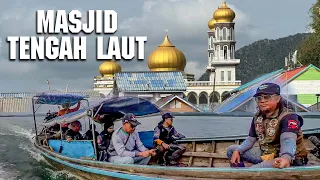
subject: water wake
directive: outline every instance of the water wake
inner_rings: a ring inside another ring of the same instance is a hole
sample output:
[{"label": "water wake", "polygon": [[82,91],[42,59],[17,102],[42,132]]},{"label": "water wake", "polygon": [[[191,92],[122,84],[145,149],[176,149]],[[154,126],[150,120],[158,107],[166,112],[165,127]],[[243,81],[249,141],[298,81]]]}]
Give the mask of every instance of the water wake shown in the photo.
[{"label": "water wake", "polygon": [[[64,170],[58,171],[52,169],[57,169],[49,163],[33,145],[33,140],[35,136],[35,133],[31,130],[33,129],[26,129],[18,125],[6,124],[7,125],[7,129],[11,131],[13,133],[0,133],[0,135],[10,135],[18,137],[22,137],[28,139],[28,140],[29,141],[20,143],[18,146],[21,149],[28,152],[32,158],[36,160],[38,162],[43,162],[48,167],[43,167],[46,172],[45,174],[51,178],[49,179],[66,179],[64,178],[71,179],[77,179],[81,180],[82,178]],[[0,168],[0,173],[1,177],[3,176]],[[8,174],[8,176],[12,177],[12,174]],[[2,179],[0,178],[0,180],[4,180]],[[9,178],[5,178],[6,180]]]}]

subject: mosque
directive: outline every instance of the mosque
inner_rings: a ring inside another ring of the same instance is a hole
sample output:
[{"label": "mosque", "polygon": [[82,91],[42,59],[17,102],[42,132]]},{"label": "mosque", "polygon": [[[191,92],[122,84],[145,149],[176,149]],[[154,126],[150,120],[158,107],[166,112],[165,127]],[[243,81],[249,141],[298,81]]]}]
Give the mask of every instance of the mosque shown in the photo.
[{"label": "mosque", "polygon": [[[100,76],[94,77],[94,90],[99,91],[102,95],[107,95],[111,93],[119,95],[119,93],[123,95],[135,95],[150,98],[155,101],[172,94],[177,95],[186,99],[195,106],[209,109],[210,105],[219,104],[225,99],[225,95],[230,91],[240,86],[242,81],[237,80],[235,73],[236,66],[240,63],[240,59],[235,59],[235,24],[233,20],[235,19],[235,12],[227,6],[225,1],[217,10],[213,12],[213,16],[208,23],[208,47],[207,51],[208,55],[207,65],[204,69],[204,74],[196,81],[194,75],[189,73],[185,72],[185,68],[187,60],[183,52],[174,46],[170,41],[168,35],[164,36],[164,41],[155,49],[151,53],[148,58],[148,66],[151,71],[137,72],[122,72],[121,66],[115,60],[110,60],[106,61],[100,65],[99,70]],[[163,85],[164,89],[158,88],[159,83]],[[158,81],[158,85],[154,84]],[[153,76],[158,78],[154,79]]]}]

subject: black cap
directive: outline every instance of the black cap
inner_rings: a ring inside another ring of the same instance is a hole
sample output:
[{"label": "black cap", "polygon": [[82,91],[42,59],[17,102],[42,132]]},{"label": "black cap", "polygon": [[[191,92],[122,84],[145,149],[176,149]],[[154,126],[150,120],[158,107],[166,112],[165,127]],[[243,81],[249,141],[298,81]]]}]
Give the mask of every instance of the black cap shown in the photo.
[{"label": "black cap", "polygon": [[123,123],[127,122],[134,126],[137,126],[141,124],[139,121],[138,122],[134,114],[130,113],[128,113],[124,116],[123,121]]},{"label": "black cap", "polygon": [[262,84],[257,88],[256,93],[254,96],[254,97],[258,96],[262,94],[270,94],[268,95],[276,94],[280,95],[280,86],[276,84],[272,83],[265,83],[263,84]]},{"label": "black cap", "polygon": [[163,120],[164,119],[170,118],[174,118],[174,116],[170,113],[168,112],[162,115]]}]

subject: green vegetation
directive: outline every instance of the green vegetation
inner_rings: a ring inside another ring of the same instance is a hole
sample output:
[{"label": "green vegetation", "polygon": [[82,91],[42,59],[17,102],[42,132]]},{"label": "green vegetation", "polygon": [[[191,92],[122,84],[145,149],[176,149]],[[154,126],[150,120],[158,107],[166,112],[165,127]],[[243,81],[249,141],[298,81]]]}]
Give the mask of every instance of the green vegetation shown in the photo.
[{"label": "green vegetation", "polygon": [[312,64],[318,67],[320,66],[320,0],[317,0],[317,1],[312,7],[310,10],[312,22],[310,25],[310,27],[314,32],[306,39],[302,42],[298,50],[298,61],[299,61],[303,64]]},{"label": "green vegetation", "polygon": [[235,54],[236,58],[240,59],[241,61],[236,70],[236,75],[237,79],[242,81],[242,85],[243,84],[261,76],[262,75],[283,68],[285,65],[285,57],[297,50],[302,41],[308,38],[310,34],[306,33],[301,33],[293,35],[287,37],[281,38],[275,40],[265,39],[257,41],[247,46],[245,46],[236,51]]}]

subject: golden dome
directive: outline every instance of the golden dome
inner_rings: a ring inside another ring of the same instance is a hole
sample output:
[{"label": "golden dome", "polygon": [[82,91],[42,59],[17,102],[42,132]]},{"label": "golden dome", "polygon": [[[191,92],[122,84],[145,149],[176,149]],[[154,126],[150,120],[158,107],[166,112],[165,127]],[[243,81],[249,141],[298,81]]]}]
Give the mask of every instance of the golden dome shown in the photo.
[{"label": "golden dome", "polygon": [[118,63],[113,60],[106,60],[106,61],[102,63],[99,67],[99,71],[101,75],[105,77],[106,76],[113,76],[115,73],[120,72],[121,72],[121,67]]},{"label": "golden dome", "polygon": [[166,35],[162,44],[158,46],[159,47],[154,50],[153,50],[149,56],[148,61],[148,66],[151,71],[184,71],[184,69],[186,65],[186,59],[183,53],[172,44],[169,40],[167,35]]},{"label": "golden dome", "polygon": [[234,20],[235,16],[235,12],[227,6],[225,0],[222,4],[222,6],[215,11],[213,15],[213,16],[217,23],[218,22],[232,22]]},{"label": "golden dome", "polygon": [[214,25],[216,22],[217,21],[213,18],[208,22],[208,26],[210,30],[214,30]]}]

